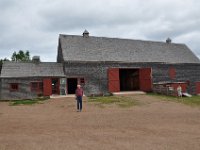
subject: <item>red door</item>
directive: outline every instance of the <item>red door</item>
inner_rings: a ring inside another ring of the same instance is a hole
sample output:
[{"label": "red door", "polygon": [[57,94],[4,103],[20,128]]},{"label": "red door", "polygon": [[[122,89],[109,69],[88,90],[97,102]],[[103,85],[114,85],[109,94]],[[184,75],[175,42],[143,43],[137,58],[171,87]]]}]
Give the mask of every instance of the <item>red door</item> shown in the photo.
[{"label": "red door", "polygon": [[140,69],[139,70],[139,78],[140,86],[140,90],[147,92],[150,92],[152,89],[152,79],[151,75],[152,77],[151,72],[151,68],[142,68]]},{"label": "red door", "polygon": [[119,72],[119,68],[109,68],[108,71],[108,88],[109,92],[119,92],[120,91],[120,87]]},{"label": "red door", "polygon": [[174,67],[170,67],[169,70],[169,75],[170,79],[175,79],[176,77],[176,71]]},{"label": "red door", "polygon": [[200,94],[200,82],[196,82],[196,94]]},{"label": "red door", "polygon": [[50,78],[46,79],[44,79],[43,82],[43,94],[44,96],[48,96],[52,95],[52,83]]}]

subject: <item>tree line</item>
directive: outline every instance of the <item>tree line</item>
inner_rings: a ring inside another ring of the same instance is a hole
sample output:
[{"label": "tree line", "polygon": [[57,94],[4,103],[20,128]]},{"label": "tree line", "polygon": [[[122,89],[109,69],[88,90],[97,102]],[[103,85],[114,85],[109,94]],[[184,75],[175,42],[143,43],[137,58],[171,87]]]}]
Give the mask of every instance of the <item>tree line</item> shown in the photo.
[{"label": "tree line", "polygon": [[2,59],[0,59],[0,64],[4,63],[2,62],[5,61],[12,61],[16,62],[23,61],[31,61],[30,56],[30,52],[28,50],[24,51],[22,50],[17,51],[19,52],[14,51],[12,55],[10,60],[6,58]]}]

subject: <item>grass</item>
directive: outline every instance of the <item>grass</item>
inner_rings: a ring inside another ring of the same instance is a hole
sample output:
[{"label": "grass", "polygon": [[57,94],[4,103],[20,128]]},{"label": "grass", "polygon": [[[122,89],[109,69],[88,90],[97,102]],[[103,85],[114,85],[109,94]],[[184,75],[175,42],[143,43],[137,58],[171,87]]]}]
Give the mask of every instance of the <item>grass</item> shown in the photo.
[{"label": "grass", "polygon": [[200,106],[200,96],[185,97],[180,98],[172,96],[168,96],[159,94],[149,93],[148,95],[157,97],[162,100],[171,101],[172,101],[176,102],[181,103],[192,106]]},{"label": "grass", "polygon": [[18,100],[14,100],[10,102],[10,106],[25,105],[41,104],[44,102],[42,101],[49,99],[49,97],[37,97],[39,98],[32,99]]},{"label": "grass", "polygon": [[127,96],[106,96],[102,97],[90,97],[88,98],[88,102],[93,103],[94,103],[100,107],[103,108],[106,106],[104,105],[115,104],[119,106],[119,107],[126,108],[131,107],[137,105],[139,105],[139,102],[131,97]]}]

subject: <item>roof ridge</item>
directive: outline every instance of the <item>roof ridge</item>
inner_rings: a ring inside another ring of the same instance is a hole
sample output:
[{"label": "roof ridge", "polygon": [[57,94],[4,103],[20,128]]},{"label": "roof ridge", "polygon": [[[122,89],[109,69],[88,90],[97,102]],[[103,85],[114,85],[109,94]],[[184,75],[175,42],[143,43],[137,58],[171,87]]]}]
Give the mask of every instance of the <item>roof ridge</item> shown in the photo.
[{"label": "roof ridge", "polygon": [[[15,63],[21,64],[19,63],[30,64],[35,64],[35,62],[29,61],[4,61],[4,63],[14,63],[17,64]],[[53,62],[40,62],[37,64],[45,64],[50,63],[61,64],[63,63]]]},{"label": "roof ridge", "polygon": [[[123,40],[136,41],[140,42],[155,43],[165,44],[178,45],[186,45],[183,43],[166,43],[166,41],[158,41],[148,40],[134,39],[128,38],[114,37],[107,37],[101,36],[103,37],[97,36],[91,36],[88,38],[100,38],[104,39],[119,40]],[[59,34],[59,36],[68,37],[78,37],[82,38],[84,36],[79,35],[75,35],[65,34]]]}]

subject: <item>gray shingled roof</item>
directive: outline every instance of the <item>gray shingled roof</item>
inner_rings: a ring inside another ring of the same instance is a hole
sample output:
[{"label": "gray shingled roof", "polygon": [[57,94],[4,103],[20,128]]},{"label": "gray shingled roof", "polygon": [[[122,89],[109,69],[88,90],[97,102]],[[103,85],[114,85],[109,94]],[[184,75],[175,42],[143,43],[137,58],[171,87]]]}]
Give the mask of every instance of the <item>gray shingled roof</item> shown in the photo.
[{"label": "gray shingled roof", "polygon": [[200,63],[200,61],[191,51],[185,44],[179,44],[160,42],[145,41],[139,40],[122,39],[114,38],[96,37],[90,36],[89,38],[85,38],[81,36],[71,35],[62,35],[62,33],[59,37],[64,61],[108,61],[131,62],[151,62],[174,63]]},{"label": "gray shingled roof", "polygon": [[63,71],[63,67],[62,64],[53,62],[42,62],[38,63],[24,62],[10,62],[6,61],[5,63],[4,61],[1,72],[1,76],[2,78],[21,77],[60,77],[65,76]]}]

